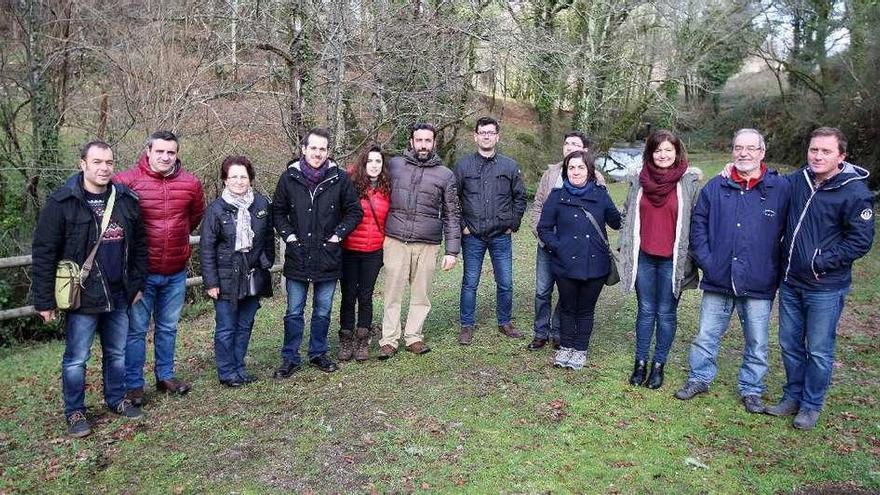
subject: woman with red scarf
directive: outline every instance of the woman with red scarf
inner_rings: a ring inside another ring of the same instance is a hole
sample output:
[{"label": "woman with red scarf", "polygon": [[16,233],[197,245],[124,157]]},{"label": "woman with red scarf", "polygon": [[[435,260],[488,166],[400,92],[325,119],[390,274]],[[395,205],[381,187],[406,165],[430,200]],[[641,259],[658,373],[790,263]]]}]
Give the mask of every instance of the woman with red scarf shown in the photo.
[{"label": "woman with red scarf", "polygon": [[[665,363],[676,333],[678,302],[683,289],[696,288],[698,281],[697,270],[688,253],[691,215],[699,190],[698,181],[703,177],[699,169],[688,167],[687,155],[681,140],[670,131],[657,130],[648,137],[643,155],[643,166],[637,175],[629,176],[630,186],[623,212],[624,218],[620,241],[621,266],[620,271],[622,289],[626,294],[635,289],[638,303],[636,323],[636,344],[634,368],[629,380],[631,385],[643,385],[652,389],[662,387]],[[653,357],[649,365],[649,357],[652,340],[656,341]]]}]

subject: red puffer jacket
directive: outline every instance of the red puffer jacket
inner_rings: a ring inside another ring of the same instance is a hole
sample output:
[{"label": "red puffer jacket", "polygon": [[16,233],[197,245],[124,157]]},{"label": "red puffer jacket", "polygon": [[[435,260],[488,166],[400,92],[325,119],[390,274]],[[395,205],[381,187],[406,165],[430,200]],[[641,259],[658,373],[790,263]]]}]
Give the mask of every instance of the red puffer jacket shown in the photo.
[{"label": "red puffer jacket", "polygon": [[199,224],[204,214],[205,204],[203,189],[199,180],[193,175],[185,171],[179,160],[173,173],[167,176],[156,173],[150,168],[147,155],[143,153],[135,166],[114,176],[113,182],[125,185],[138,195],[142,216],[146,229],[148,244],[148,272],[152,274],[171,275],[184,269],[191,254],[189,235]]},{"label": "red puffer jacket", "polygon": [[377,189],[370,188],[368,192],[368,198],[360,198],[360,204],[364,212],[363,218],[356,228],[343,240],[343,248],[348,250],[362,252],[372,252],[382,248],[384,239],[385,225],[390,206],[390,197],[382,193]]}]

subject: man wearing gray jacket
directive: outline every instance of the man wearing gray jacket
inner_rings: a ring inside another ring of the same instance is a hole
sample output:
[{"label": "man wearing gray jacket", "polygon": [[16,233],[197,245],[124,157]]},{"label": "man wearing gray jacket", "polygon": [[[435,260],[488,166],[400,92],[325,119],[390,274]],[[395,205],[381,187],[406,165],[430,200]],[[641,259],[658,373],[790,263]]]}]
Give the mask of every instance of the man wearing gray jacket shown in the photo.
[{"label": "man wearing gray jacket", "polygon": [[384,311],[379,354],[379,359],[388,359],[396,353],[401,335],[401,301],[407,284],[411,284],[411,298],[405,329],[403,333],[406,349],[415,354],[423,354],[431,350],[424,342],[423,325],[431,306],[429,295],[441,242],[445,236],[445,251],[441,266],[444,271],[452,269],[456,263],[461,244],[460,210],[454,174],[434,152],[436,130],[430,123],[416,123],[411,130],[410,148],[401,155],[390,160],[388,169],[392,182],[391,204],[386,222],[383,260],[386,272],[384,295]]}]

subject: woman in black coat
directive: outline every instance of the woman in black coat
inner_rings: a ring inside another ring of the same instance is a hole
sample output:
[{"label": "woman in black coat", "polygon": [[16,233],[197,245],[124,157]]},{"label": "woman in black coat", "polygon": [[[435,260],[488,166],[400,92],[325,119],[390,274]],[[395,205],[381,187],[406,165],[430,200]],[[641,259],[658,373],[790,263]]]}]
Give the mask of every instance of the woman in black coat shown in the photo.
[{"label": "woman in black coat", "polygon": [[588,346],[593,327],[595,307],[601,290],[612,267],[607,242],[606,225],[616,230],[620,228],[621,216],[604,187],[597,185],[593,158],[587,151],[579,150],[566,155],[562,167],[563,187],[552,191],[545,202],[537,228],[538,235],[551,256],[553,272],[559,292],[561,346],[555,355],[554,366],[582,369],[586,362]]},{"label": "woman in black coat", "polygon": [[252,187],[255,172],[251,162],[244,156],[229,156],[222,162],[220,175],[225,185],[223,192],[208,208],[202,223],[200,247],[203,282],[208,296],[214,299],[216,324],[214,341],[218,375],[221,385],[237,387],[257,379],[245,371],[245,357],[260,297],[272,295],[270,269],[274,262],[274,239],[271,204],[267,197],[255,192]]}]

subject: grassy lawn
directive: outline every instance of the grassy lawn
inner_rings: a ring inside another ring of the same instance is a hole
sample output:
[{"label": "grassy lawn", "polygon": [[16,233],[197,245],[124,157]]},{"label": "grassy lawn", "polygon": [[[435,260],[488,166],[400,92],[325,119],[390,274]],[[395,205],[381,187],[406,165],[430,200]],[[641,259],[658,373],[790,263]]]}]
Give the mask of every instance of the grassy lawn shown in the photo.
[{"label": "grassy lawn", "polygon": [[[178,375],[194,382],[194,390],[184,399],[150,394],[144,421],[128,423],[106,412],[101,401],[100,354],[95,347],[89,369],[87,397],[94,433],[84,440],[69,440],[64,434],[59,374],[62,342],[0,350],[0,493],[430,493],[779,493],[811,487],[880,491],[880,308],[880,250],[875,249],[855,266],[855,281],[839,332],[834,383],[818,427],[812,432],[795,431],[786,419],[747,414],[739,403],[735,382],[743,344],[737,322],[725,338],[719,359],[720,373],[709,393],[685,403],[671,396],[687,374],[687,347],[697,328],[700,293],[687,291],[680,306],[678,334],[667,369],[667,384],[657,391],[627,386],[634,345],[635,298],[622,296],[618,287],[606,288],[600,300],[588,367],[579,373],[552,369],[550,351],[526,352],[525,343],[501,337],[494,326],[494,285],[488,260],[478,295],[478,327],[472,347],[457,346],[460,265],[447,274],[438,271],[425,335],[435,351],[420,357],[403,352],[386,362],[349,363],[331,375],[309,368],[282,382],[270,378],[279,361],[284,303],[281,296],[263,302],[249,353],[249,366],[262,380],[237,391],[219,387],[213,363],[212,311],[183,321],[178,336]],[[535,241],[527,228],[515,235],[515,324],[531,331]],[[772,320],[768,402],[779,398],[784,377],[778,350],[776,316]],[[692,162],[714,175],[725,157],[693,155]],[[610,186],[618,205],[623,201],[623,185]],[[381,289],[377,293],[377,317],[381,307]]]}]

